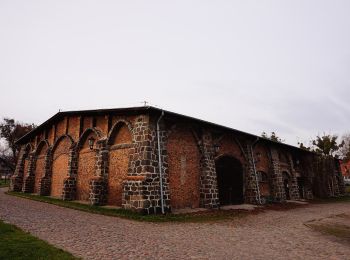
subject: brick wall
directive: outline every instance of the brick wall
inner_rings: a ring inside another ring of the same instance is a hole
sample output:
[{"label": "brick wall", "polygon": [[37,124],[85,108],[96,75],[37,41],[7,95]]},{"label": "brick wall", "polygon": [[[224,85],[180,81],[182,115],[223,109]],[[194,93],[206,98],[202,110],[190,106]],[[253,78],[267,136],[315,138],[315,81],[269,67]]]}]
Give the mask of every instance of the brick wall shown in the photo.
[{"label": "brick wall", "polygon": [[199,207],[199,200],[200,196],[199,192],[200,162],[200,152],[195,137],[188,126],[182,125],[178,125],[171,133],[168,139],[167,149],[168,157],[169,185],[170,190],[171,208],[182,208],[189,207],[194,208]]},{"label": "brick wall", "polygon": [[63,184],[65,178],[68,177],[68,170],[69,156],[70,148],[72,144],[70,139],[68,137],[64,137],[60,139],[59,139],[57,144],[53,151],[52,158],[52,169],[51,192],[51,196],[56,197],[60,197],[62,196]]},{"label": "brick wall", "polygon": [[[243,186],[245,203],[259,203],[259,195],[268,197],[269,195],[276,201],[284,201],[286,197],[282,173],[286,170],[290,176],[289,190],[292,199],[299,199],[299,194],[297,178],[303,178],[306,184],[303,188],[307,198],[312,198],[312,193],[336,196],[343,194],[344,187],[334,162],[315,162],[315,158],[304,160],[307,156],[303,153],[298,154],[301,163],[296,166],[291,150],[266,142],[257,142],[252,152],[250,149],[256,139],[192,121],[167,116],[161,120],[159,134],[155,127],[160,113],[126,116],[117,115],[71,116],[62,118],[46,128],[21,148],[15,173],[11,180],[10,190],[39,193],[41,195],[50,195],[68,200],[78,199],[87,200],[94,205],[110,204],[149,214],[161,211],[160,175],[158,152],[161,154],[164,205],[166,212],[173,208],[196,207],[217,208],[219,204],[217,177],[214,159],[224,155],[232,156],[241,162],[243,169]],[[269,182],[257,183],[257,171],[266,172]],[[93,151],[89,150],[87,139],[93,135],[96,143]],[[158,151],[157,134],[160,136],[160,151]],[[40,147],[40,141],[46,142],[45,148]],[[215,150],[213,145],[219,145],[219,151]]]},{"label": "brick wall", "polygon": [[126,179],[128,174],[130,151],[132,144],[132,134],[126,124],[122,123],[110,141],[109,162],[108,187],[108,204],[113,205],[122,206],[122,201],[123,183]]},{"label": "brick wall", "polygon": [[73,140],[77,141],[79,139],[80,135],[80,117],[76,116],[72,117],[70,117],[68,122],[68,133],[73,139]]},{"label": "brick wall", "polygon": [[79,144],[78,163],[78,168],[76,182],[76,190],[77,200],[88,201],[90,196],[90,188],[89,184],[91,179],[95,178],[96,159],[96,155],[95,146],[91,149],[90,149],[88,140],[92,137],[95,141],[96,146],[96,142],[99,138],[92,130],[90,133],[83,136],[83,138]]},{"label": "brick wall", "polygon": [[219,144],[220,148],[218,156],[224,155],[228,155],[233,157],[239,160],[243,166],[247,163],[244,157],[243,153],[236,140],[235,141],[235,136],[229,134],[225,134],[218,144]]},{"label": "brick wall", "polygon": [[108,116],[99,116],[95,118],[96,122],[96,128],[100,130],[102,134],[106,136],[108,133]]},{"label": "brick wall", "polygon": [[88,201],[89,199],[90,190],[89,185],[90,180],[95,176],[95,151],[89,149],[91,148],[87,147],[83,147],[79,152],[78,168],[77,177],[77,188],[76,186],[77,192],[77,198],[75,199],[79,200]]},{"label": "brick wall", "polygon": [[34,184],[34,193],[40,193],[40,187],[41,179],[45,176],[46,170],[46,156],[49,148],[46,144],[39,147],[38,146],[39,152],[37,149],[36,154],[36,158],[34,172],[34,179],[35,177]]}]

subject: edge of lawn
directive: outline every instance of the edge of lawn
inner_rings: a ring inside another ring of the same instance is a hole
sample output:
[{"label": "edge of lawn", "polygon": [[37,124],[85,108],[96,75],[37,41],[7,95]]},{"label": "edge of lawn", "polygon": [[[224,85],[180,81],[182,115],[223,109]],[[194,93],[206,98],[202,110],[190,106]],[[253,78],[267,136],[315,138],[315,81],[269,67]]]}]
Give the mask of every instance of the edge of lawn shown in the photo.
[{"label": "edge of lawn", "polygon": [[5,194],[22,198],[46,203],[51,204],[58,206],[91,213],[115,217],[118,217],[131,220],[150,222],[205,222],[212,221],[225,220],[242,217],[248,215],[252,211],[242,210],[221,211],[217,210],[210,210],[203,212],[183,214],[172,214],[158,215],[153,214],[151,215],[143,215],[139,213],[124,209],[120,209],[108,208],[101,206],[93,206],[72,201],[66,201],[50,197],[18,192],[7,191]]},{"label": "edge of lawn", "polygon": [[5,182],[3,179],[0,179],[0,188],[4,188],[9,186],[10,182],[9,180]]},{"label": "edge of lawn", "polygon": [[346,195],[338,198],[316,199],[307,202],[311,204],[304,205],[300,205],[292,203],[270,204],[249,211],[247,210],[218,210],[216,209],[199,212],[176,214],[169,213],[164,215],[159,214],[145,215],[133,211],[120,208],[109,208],[101,206],[93,206],[73,201],[66,201],[59,199],[46,196],[40,196],[35,194],[7,191],[5,194],[31,200],[52,204],[58,206],[86,212],[90,213],[103,215],[122,218],[131,220],[147,222],[205,222],[226,220],[230,220],[243,217],[252,214],[257,214],[266,210],[287,210],[299,207],[303,207],[312,204],[335,203],[350,202],[350,195]]},{"label": "edge of lawn", "polygon": [[23,259],[28,260],[45,259],[62,260],[66,260],[81,259],[66,251],[49,243],[46,241],[36,237],[29,233],[14,225],[0,219],[0,259]]}]

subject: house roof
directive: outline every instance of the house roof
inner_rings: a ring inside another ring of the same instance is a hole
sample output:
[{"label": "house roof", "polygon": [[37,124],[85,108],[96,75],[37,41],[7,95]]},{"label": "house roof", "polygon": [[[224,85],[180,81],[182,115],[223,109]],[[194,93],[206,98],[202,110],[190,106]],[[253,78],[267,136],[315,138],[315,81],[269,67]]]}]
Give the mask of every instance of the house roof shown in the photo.
[{"label": "house roof", "polygon": [[133,107],[121,108],[105,109],[87,110],[69,111],[59,112],[37,127],[16,141],[16,144],[24,144],[28,142],[33,136],[42,130],[49,125],[54,123],[59,120],[63,117],[68,116],[79,115],[83,116],[92,115],[102,115],[111,114],[115,115],[122,114],[139,114],[145,112],[156,112],[160,114],[163,110],[165,116],[168,115],[197,122],[204,125],[210,126],[215,128],[229,131],[249,137],[266,141],[266,142],[300,151],[310,153],[314,153],[288,144],[278,142],[259,136],[232,128],[203,120],[189,116],[165,110],[151,106],[142,106],[140,107]]}]

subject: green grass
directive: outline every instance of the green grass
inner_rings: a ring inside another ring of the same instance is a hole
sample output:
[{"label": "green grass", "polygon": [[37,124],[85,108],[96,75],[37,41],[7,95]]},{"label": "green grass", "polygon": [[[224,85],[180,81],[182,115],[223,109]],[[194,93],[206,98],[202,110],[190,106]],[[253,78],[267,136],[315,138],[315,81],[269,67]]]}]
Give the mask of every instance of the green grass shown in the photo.
[{"label": "green grass", "polygon": [[0,188],[4,187],[8,187],[10,183],[10,180],[6,180],[6,183],[4,179],[0,179]]},{"label": "green grass", "polygon": [[13,225],[7,224],[0,220],[0,259],[18,260],[22,259],[25,260],[54,259],[60,260],[73,259],[78,259],[69,253],[55,247],[42,240],[39,239],[25,232]]},{"label": "green grass", "polygon": [[243,217],[249,214],[249,212],[241,210],[228,211],[212,210],[202,212],[185,214],[177,214],[155,215],[144,215],[128,210],[123,209],[119,209],[107,208],[99,206],[93,206],[86,204],[82,204],[77,202],[67,201],[62,200],[49,197],[41,196],[36,195],[17,192],[6,192],[6,194],[33,200],[47,203],[52,204],[59,206],[92,213],[129,219],[140,221],[155,222],[204,222],[213,221],[226,220]]}]

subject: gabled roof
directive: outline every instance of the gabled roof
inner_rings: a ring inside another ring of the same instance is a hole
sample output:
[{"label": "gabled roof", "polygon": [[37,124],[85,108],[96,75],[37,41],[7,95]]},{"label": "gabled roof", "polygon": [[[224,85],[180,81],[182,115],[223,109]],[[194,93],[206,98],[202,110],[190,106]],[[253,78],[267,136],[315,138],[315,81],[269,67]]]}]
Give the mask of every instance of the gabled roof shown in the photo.
[{"label": "gabled roof", "polygon": [[259,136],[232,128],[224,126],[203,120],[196,118],[180,114],[165,110],[150,106],[143,106],[141,107],[133,107],[123,108],[105,109],[89,110],[69,111],[59,112],[37,127],[16,141],[16,144],[24,144],[28,142],[31,138],[33,136],[50,125],[67,116],[79,115],[83,116],[104,115],[108,114],[113,115],[130,115],[143,113],[148,112],[154,112],[159,113],[164,112],[164,116],[168,115],[197,122],[198,123],[215,128],[229,131],[248,137],[256,139],[259,138],[260,140],[280,146],[309,153],[314,153],[288,144],[278,142]]}]

